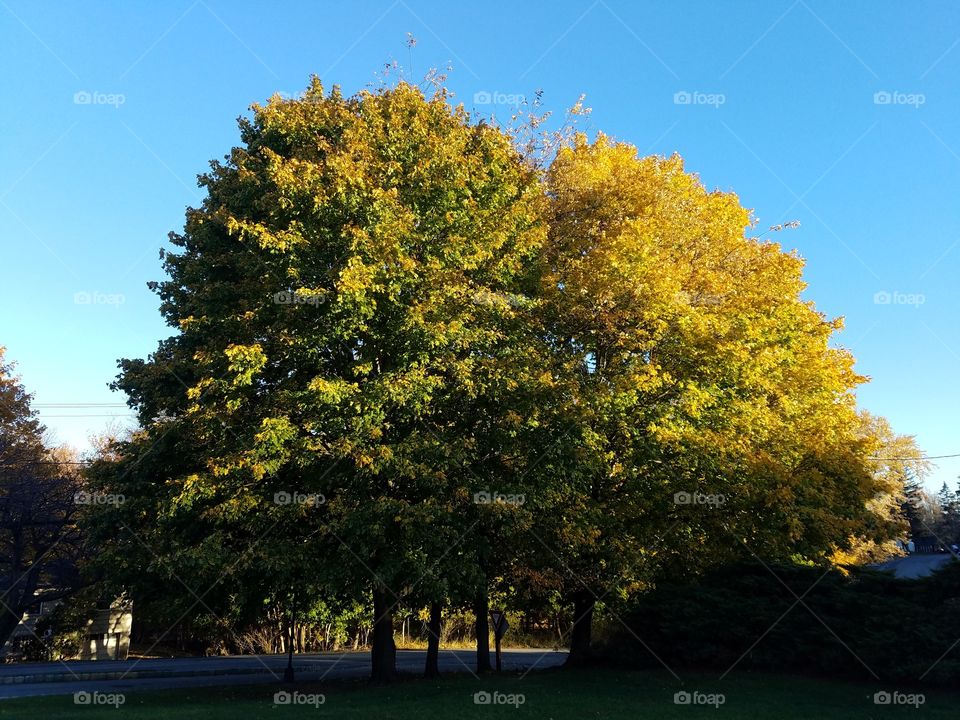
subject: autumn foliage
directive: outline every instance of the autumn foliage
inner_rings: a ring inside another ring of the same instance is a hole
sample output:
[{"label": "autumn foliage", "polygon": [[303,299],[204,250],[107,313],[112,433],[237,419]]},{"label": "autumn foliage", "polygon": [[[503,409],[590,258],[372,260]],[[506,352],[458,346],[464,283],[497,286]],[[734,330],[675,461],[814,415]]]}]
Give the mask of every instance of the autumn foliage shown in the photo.
[{"label": "autumn foliage", "polygon": [[830,343],[840,325],[803,299],[802,258],[752,235],[754,218],[732,193],[710,191],[674,157],[639,157],[635,147],[603,136],[570,135],[545,167],[517,146],[516,136],[453,105],[443,89],[428,95],[406,83],[346,98],[314,81],[301,99],[273,99],[240,123],[241,144],[200,180],[208,196],[188,217],[165,260],[168,278],[156,286],[172,334],[147,360],[123,360],[117,384],[139,414],[141,430],[118,448],[121,458],[96,465],[90,476],[131,499],[106,513],[97,527],[116,581],[149,596],[174,578],[206,590],[199,605],[187,594],[167,608],[205,610],[235,627],[278,602],[292,610],[374,598],[374,675],[392,674],[391,614],[396,607],[484,606],[491,591],[529,603],[548,595],[577,605],[579,650],[590,649],[589,617],[597,598],[627,597],[667,574],[695,574],[709,564],[750,555],[821,562],[872,527],[866,503],[878,492],[855,407],[853,358]]}]

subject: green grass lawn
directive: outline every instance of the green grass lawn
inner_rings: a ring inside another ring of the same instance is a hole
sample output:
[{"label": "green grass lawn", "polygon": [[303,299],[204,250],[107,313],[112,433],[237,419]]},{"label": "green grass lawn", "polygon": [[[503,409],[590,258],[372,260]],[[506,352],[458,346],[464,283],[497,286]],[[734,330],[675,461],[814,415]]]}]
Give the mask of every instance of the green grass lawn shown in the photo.
[{"label": "green grass lawn", "polygon": [[[559,669],[528,674],[524,679],[508,675],[477,680],[469,676],[449,676],[436,681],[410,680],[387,687],[373,687],[360,683],[328,683],[322,687],[305,685],[296,688],[303,694],[324,693],[325,703],[317,705],[274,705],[273,698],[278,686],[191,689],[128,693],[121,708],[74,705],[72,697],[34,698],[0,701],[0,717],[49,720],[100,719],[254,720],[259,719],[312,718],[449,720],[455,718],[530,718],[562,720],[595,718],[633,720],[637,718],[756,718],[834,720],[858,718],[957,718],[960,694],[943,691],[925,693],[925,701],[919,710],[911,706],[880,706],[873,704],[873,695],[881,686],[772,675],[732,675],[720,682],[717,677],[685,675],[683,687],[665,673],[600,670],[578,671]],[[708,694],[723,693],[725,702],[718,707],[674,704],[674,693],[680,690]],[[481,705],[474,702],[474,694],[483,691],[500,693],[499,699],[523,700],[522,704]]]}]

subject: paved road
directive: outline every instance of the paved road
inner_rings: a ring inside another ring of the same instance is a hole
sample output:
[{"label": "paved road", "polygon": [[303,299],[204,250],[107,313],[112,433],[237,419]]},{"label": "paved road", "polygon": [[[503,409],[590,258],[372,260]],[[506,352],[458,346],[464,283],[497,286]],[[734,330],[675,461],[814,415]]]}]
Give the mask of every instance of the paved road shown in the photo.
[{"label": "paved road", "polygon": [[[280,682],[288,659],[282,655],[243,656],[114,661],[18,664],[0,666],[0,699],[44,695],[68,695],[79,691],[112,693],[155,689],[271,683]],[[326,679],[366,678],[370,671],[370,658],[367,652],[323,653],[294,656],[297,682],[316,682]],[[523,649],[503,651],[503,670],[541,669],[561,665],[567,656],[565,652]],[[441,651],[439,663],[442,672],[474,672],[475,654],[470,650]],[[419,673],[423,670],[425,651],[397,651],[397,667],[400,672]],[[46,681],[35,681],[42,676]]]},{"label": "paved road", "polygon": [[953,556],[949,553],[941,553],[937,554],[915,554],[891,560],[876,566],[879,570],[892,570],[897,578],[917,578],[927,576],[950,560]]}]

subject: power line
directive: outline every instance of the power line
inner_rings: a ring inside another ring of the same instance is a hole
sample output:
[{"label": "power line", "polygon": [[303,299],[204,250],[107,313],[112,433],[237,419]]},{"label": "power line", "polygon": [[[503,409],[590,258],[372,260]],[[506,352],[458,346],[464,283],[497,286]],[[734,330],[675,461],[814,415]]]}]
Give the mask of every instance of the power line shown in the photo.
[{"label": "power line", "polygon": [[910,457],[871,457],[870,460],[882,460],[886,461],[901,460],[928,460],[950,458],[960,457],[960,453],[956,453],[954,454],[936,455],[932,456]]},{"label": "power line", "polygon": [[0,463],[0,467],[10,467],[34,465],[43,465],[47,464],[58,465],[82,465],[91,464],[95,461],[55,461],[46,460],[42,461],[13,462],[7,463]]},{"label": "power line", "polygon": [[65,402],[63,403],[36,403],[32,404],[32,408],[88,408],[111,407],[127,407],[126,403],[105,403]]},{"label": "power line", "polygon": [[65,414],[43,415],[43,418],[87,418],[102,417],[123,418],[136,417],[136,415],[131,413],[129,414]]}]

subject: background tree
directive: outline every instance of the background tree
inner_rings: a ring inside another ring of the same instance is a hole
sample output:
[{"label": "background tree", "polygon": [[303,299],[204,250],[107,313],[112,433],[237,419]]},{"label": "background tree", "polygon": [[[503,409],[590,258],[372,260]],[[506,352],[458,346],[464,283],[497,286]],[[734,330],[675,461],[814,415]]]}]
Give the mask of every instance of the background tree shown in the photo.
[{"label": "background tree", "polygon": [[945,481],[937,495],[937,501],[940,511],[940,517],[935,529],[935,534],[942,545],[949,546],[955,544],[960,536],[960,501],[956,491],[950,490]]},{"label": "background tree", "polygon": [[0,649],[4,646],[28,609],[39,602],[62,599],[76,592],[81,586],[80,564],[84,557],[85,543],[76,523],[84,498],[74,498],[80,489],[75,468],[69,464],[75,459],[67,450],[48,447],[44,440],[44,430],[30,406],[31,397],[13,372],[13,366],[4,358],[4,348],[0,347]]},{"label": "background tree", "polygon": [[936,494],[930,493],[917,478],[911,474],[905,488],[905,502],[903,506],[903,512],[910,530],[909,539],[913,541],[917,551],[924,552],[932,552],[942,543],[937,537],[937,529],[941,521],[942,513]]},{"label": "background tree", "polygon": [[895,541],[904,539],[908,533],[919,538],[925,519],[921,517],[921,508],[924,504],[922,481],[929,473],[931,465],[925,460],[913,437],[895,433],[886,419],[861,410],[858,435],[867,445],[869,456],[868,465],[877,485],[875,495],[867,500],[868,520],[862,533],[849,539],[849,549],[837,549],[833,558],[836,563],[843,565],[881,562],[902,552]]}]

